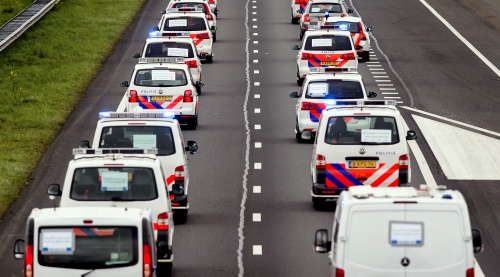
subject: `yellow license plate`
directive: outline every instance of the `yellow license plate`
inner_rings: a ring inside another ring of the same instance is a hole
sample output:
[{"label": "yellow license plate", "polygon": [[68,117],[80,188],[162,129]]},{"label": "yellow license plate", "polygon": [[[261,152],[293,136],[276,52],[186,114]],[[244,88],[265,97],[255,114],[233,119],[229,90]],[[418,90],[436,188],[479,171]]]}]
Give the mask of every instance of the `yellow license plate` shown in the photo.
[{"label": "yellow license plate", "polygon": [[335,61],[336,62],[320,62],[320,65],[323,66],[335,66],[339,63]]},{"label": "yellow license plate", "polygon": [[376,166],[376,161],[350,161],[350,168],[375,168]]},{"label": "yellow license plate", "polygon": [[172,96],[151,96],[151,101],[172,101]]},{"label": "yellow license plate", "polygon": [[319,16],[319,20],[322,21],[324,17],[322,15],[320,18]]}]

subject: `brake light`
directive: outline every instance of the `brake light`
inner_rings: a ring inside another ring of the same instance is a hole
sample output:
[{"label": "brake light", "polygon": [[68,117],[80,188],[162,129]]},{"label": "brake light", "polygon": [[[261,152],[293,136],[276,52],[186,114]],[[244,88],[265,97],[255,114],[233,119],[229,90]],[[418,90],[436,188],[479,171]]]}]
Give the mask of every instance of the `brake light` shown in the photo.
[{"label": "brake light", "polygon": [[186,61],[185,64],[190,68],[196,68],[198,67],[197,62],[196,60],[192,60],[190,61]]},{"label": "brake light", "polygon": [[[210,14],[207,14],[207,20],[212,21],[213,21],[213,16]],[[208,13],[208,11],[206,12]]]},{"label": "brake light", "polygon": [[474,268],[470,268],[466,270],[466,277],[474,277],[475,275]]},{"label": "brake light", "polygon": [[169,229],[168,222],[168,214],[169,213],[165,212],[158,215],[157,230],[167,230]]},{"label": "brake light", "polygon": [[196,35],[196,38],[201,39],[209,39],[210,37],[209,33],[207,32],[203,32],[205,33],[200,33]]},{"label": "brake light", "polygon": [[348,60],[355,60],[355,55],[352,51],[351,53],[348,53],[340,55],[339,59]]},{"label": "brake light", "polygon": [[344,277],[345,275],[344,270],[337,268],[336,267],[335,276],[338,277]]},{"label": "brake light", "polygon": [[151,248],[149,245],[150,244],[143,244],[143,277],[151,277],[152,275],[152,269]]},{"label": "brake light", "polygon": [[175,168],[175,174],[174,172],[175,181],[184,181],[185,176],[184,167],[185,166],[179,166]]},{"label": "brake light", "polygon": [[184,92],[184,96],[183,100],[184,102],[189,103],[193,102],[193,97],[192,92],[191,90],[187,90]]},{"label": "brake light", "polygon": [[399,169],[408,169],[409,163],[409,156],[406,154],[399,156]]},{"label": "brake light", "polygon": [[314,58],[314,54],[306,53],[303,52],[301,56],[301,60],[309,60]]},{"label": "brake light", "polygon": [[310,22],[309,15],[310,14],[305,14],[304,18],[304,22]]},{"label": "brake light", "polygon": [[213,0],[209,0],[208,3],[213,4],[215,4],[215,1]]},{"label": "brake light", "polygon": [[25,270],[24,268],[25,277],[33,277],[33,246],[32,244],[28,244],[26,245],[25,254],[26,252],[25,261]]},{"label": "brake light", "polygon": [[324,170],[326,166],[326,161],[324,156],[322,155],[318,155],[317,153],[316,158],[316,169],[319,170]]},{"label": "brake light", "polygon": [[310,0],[295,0],[295,4],[308,4],[306,3]]},{"label": "brake light", "polygon": [[133,102],[134,103],[138,102],[137,91],[133,90],[132,89],[129,93],[130,97],[129,98],[129,102]]},{"label": "brake light", "polygon": [[309,102],[302,102],[301,109],[302,110],[317,110],[319,108],[317,103]]}]

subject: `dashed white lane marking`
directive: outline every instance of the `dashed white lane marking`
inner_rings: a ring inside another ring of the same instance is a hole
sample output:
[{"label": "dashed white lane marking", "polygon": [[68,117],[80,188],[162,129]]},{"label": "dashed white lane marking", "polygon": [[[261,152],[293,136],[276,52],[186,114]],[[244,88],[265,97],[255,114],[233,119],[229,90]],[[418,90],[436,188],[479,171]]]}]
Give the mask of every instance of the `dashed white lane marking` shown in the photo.
[{"label": "dashed white lane marking", "polygon": [[261,193],[261,186],[253,186],[253,193],[257,193],[255,194]]},{"label": "dashed white lane marking", "polygon": [[401,97],[384,97],[384,99],[401,99]]},{"label": "dashed white lane marking", "polygon": [[375,82],[391,82],[391,80],[375,80]]},{"label": "dashed white lane marking", "polygon": [[252,6],[253,9],[256,9],[258,7],[256,6]]},{"label": "dashed white lane marking", "polygon": [[254,113],[258,113],[257,114],[261,112],[261,109],[259,108],[255,108],[254,111]]},{"label": "dashed white lane marking", "polygon": [[256,29],[257,27],[257,25],[253,25],[253,28]]},{"label": "dashed white lane marking", "polygon": [[253,15],[256,15],[258,13],[256,12],[252,12]]},{"label": "dashed white lane marking", "polygon": [[387,91],[393,91],[397,90],[394,88],[379,88],[379,90],[384,91],[384,90]]},{"label": "dashed white lane marking", "polygon": [[253,41],[253,44],[258,44],[258,41]]},{"label": "dashed white lane marking", "polygon": [[371,71],[383,71],[386,69],[382,68],[367,68]]},{"label": "dashed white lane marking", "polygon": [[260,142],[255,142],[254,146],[256,147],[254,148],[262,148],[262,143]]},{"label": "dashed white lane marking", "polygon": [[253,53],[258,53],[258,50],[253,50]]},{"label": "dashed white lane marking", "polygon": [[382,92],[382,95],[396,95],[399,93],[397,92]]},{"label": "dashed white lane marking", "polygon": [[254,98],[260,98],[260,94],[256,94],[255,93]]},{"label": "dashed white lane marking", "polygon": [[375,78],[389,78],[389,76],[385,75],[382,75],[378,76],[372,76]]},{"label": "dashed white lane marking", "polygon": [[258,170],[262,169],[262,163],[254,163],[254,169]]},{"label": "dashed white lane marking", "polygon": [[254,36],[258,36],[258,33],[253,33]]},{"label": "dashed white lane marking", "polygon": [[261,222],[261,213],[253,213],[252,216],[252,221],[255,222]]},{"label": "dashed white lane marking", "polygon": [[374,72],[370,72],[373,74],[385,75],[388,74],[384,71],[378,71]]},{"label": "dashed white lane marking", "polygon": [[259,74],[260,73],[259,70],[254,70],[253,74],[254,73],[255,74]]},{"label": "dashed white lane marking", "polygon": [[252,21],[255,21],[253,22],[257,21],[257,18],[253,18]]},{"label": "dashed white lane marking", "polygon": [[260,82],[254,82],[254,86],[260,86]]},{"label": "dashed white lane marking", "polygon": [[371,67],[382,67],[382,65],[378,64],[369,64],[366,66],[370,68]]},{"label": "dashed white lane marking", "polygon": [[368,62],[364,62],[367,64],[380,64],[380,62],[376,61],[372,61]]},{"label": "dashed white lane marking", "polygon": [[255,130],[260,130],[261,129],[261,125],[259,124],[255,124],[254,127]]},{"label": "dashed white lane marking", "polygon": [[390,84],[378,84],[376,85],[380,87],[385,86],[390,86],[390,87],[394,86],[392,83]]},{"label": "dashed white lane marking", "polygon": [[262,255],[262,245],[253,245],[253,255]]},{"label": "dashed white lane marking", "polygon": [[258,59],[254,59],[253,62],[253,63],[257,64],[255,63],[258,63]]}]

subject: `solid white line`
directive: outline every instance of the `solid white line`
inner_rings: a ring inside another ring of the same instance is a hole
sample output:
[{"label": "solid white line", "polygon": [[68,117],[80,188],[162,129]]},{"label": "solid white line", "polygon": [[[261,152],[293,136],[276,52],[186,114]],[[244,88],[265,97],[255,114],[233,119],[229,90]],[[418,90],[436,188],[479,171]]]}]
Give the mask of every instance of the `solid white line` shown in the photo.
[{"label": "solid white line", "polygon": [[116,112],[123,112],[125,111],[126,103],[127,102],[126,99],[126,95],[125,93],[119,104],[117,108]]},{"label": "solid white line", "polygon": [[252,217],[253,222],[261,222],[261,213],[254,213],[253,212]]},{"label": "solid white line", "polygon": [[420,0],[420,2],[432,12],[450,31],[459,39],[478,57],[498,76],[500,77],[500,70],[483,55],[468,41],[450,24],[425,1],[424,0]]},{"label": "solid white line", "polygon": [[262,255],[262,245],[253,245],[253,255]]},{"label": "solid white line", "polygon": [[253,186],[253,193],[257,193],[255,194],[261,193],[261,186]]},{"label": "solid white line", "polygon": [[238,239],[237,259],[239,271],[238,277],[243,277],[244,275],[243,253],[244,243],[244,236],[245,214],[246,205],[248,189],[247,190],[248,182],[248,175],[250,167],[250,163],[249,158],[250,154],[251,132],[248,116],[248,102],[251,89],[250,70],[250,54],[249,50],[250,32],[248,23],[249,15],[249,10],[248,8],[250,0],[247,0],[245,6],[245,23],[244,21],[246,36],[245,46],[246,60],[245,68],[246,88],[245,98],[243,106],[243,110],[245,125],[246,138],[245,142],[246,146],[245,151],[245,166],[242,178],[242,185],[243,191],[240,206],[238,233]]},{"label": "solid white line", "polygon": [[262,148],[262,143],[260,142],[255,142],[255,148]]},{"label": "solid white line", "polygon": [[262,163],[254,163],[254,169],[258,170],[261,169],[262,169]]},{"label": "solid white line", "polygon": [[401,106],[401,108],[402,108],[416,112],[430,116],[446,121],[456,124],[460,125],[473,129],[486,133],[496,136],[500,137],[500,133],[499,133],[482,128],[471,125],[466,123],[462,123],[462,122],[450,119],[437,115],[427,112],[422,111],[414,108],[412,108],[405,106]]}]

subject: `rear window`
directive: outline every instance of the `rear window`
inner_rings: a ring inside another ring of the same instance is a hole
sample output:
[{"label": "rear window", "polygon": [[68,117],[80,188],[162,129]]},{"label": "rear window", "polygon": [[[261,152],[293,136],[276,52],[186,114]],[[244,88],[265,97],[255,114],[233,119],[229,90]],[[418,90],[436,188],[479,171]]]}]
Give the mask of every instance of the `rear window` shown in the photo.
[{"label": "rear window", "polygon": [[134,80],[134,85],[140,86],[155,87],[162,87],[183,86],[187,85],[187,77],[185,71],[181,69],[143,69],[137,71]]},{"label": "rear window", "polygon": [[352,50],[351,38],[347,36],[323,35],[321,36],[308,36],[305,45],[304,49],[314,51],[345,51]]},{"label": "rear window", "polygon": [[312,13],[323,13],[328,11],[330,13],[340,13],[342,12],[342,8],[340,4],[328,3],[313,3],[315,4],[311,4],[309,12]]},{"label": "rear window", "polygon": [[164,31],[203,31],[208,30],[208,29],[205,22],[206,22],[204,18],[196,17],[181,17],[179,18],[170,18],[166,20],[164,25],[163,28]]},{"label": "rear window", "polygon": [[353,81],[333,80],[326,80],[328,81],[309,82],[306,93],[304,98],[311,99],[364,99],[363,89],[360,82]]},{"label": "rear window", "polygon": [[356,22],[348,22],[343,21],[339,22],[330,22],[325,25],[330,26],[334,28],[335,29],[344,30],[348,31],[352,33],[359,33],[360,31],[359,24]]},{"label": "rear window", "polygon": [[206,15],[206,9],[204,4],[196,3],[192,3],[185,2],[181,3],[174,3],[172,6],[172,8],[176,8],[180,9],[184,8],[188,8],[201,9]]},{"label": "rear window", "polygon": [[158,156],[165,156],[175,154],[176,150],[172,130],[170,127],[162,126],[115,126],[111,127],[103,127],[98,148],[139,148],[143,149],[158,148]]},{"label": "rear window", "polygon": [[158,193],[153,170],[149,168],[123,167],[93,167],[91,168],[79,168],[75,170],[72,182],[70,196],[71,199],[81,201],[148,201],[158,198]]},{"label": "rear window", "polygon": [[97,269],[123,267],[134,265],[138,263],[138,231],[136,227],[132,226],[121,226],[117,227],[109,226],[93,226],[91,227],[69,227],[47,228],[39,228],[39,234],[38,261],[43,266],[64,268],[81,269]]},{"label": "rear window", "polygon": [[194,58],[194,54],[192,45],[187,43],[169,42],[164,42],[162,43],[152,43],[148,44],[145,53],[145,57],[175,57]]},{"label": "rear window", "polygon": [[387,145],[399,143],[399,136],[396,122],[394,117],[372,116],[346,116],[344,117],[330,117],[328,120],[328,124],[325,139],[325,143],[335,145],[353,145],[376,144]]}]

